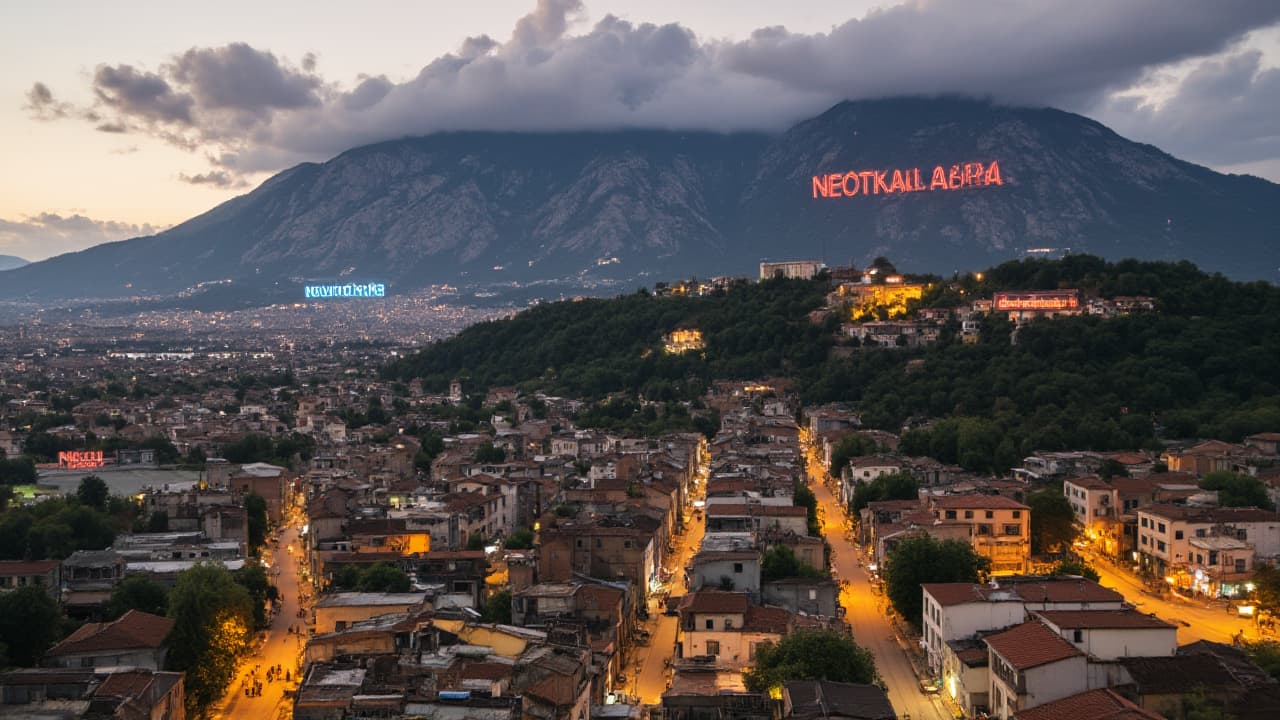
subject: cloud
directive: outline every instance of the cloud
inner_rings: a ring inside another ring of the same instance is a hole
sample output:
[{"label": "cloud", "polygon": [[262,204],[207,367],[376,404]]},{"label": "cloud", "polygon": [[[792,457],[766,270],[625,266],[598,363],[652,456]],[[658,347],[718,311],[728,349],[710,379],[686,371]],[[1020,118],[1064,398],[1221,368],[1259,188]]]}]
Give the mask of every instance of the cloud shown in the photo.
[{"label": "cloud", "polygon": [[164,228],[145,223],[141,224],[96,220],[80,214],[62,214],[46,212],[18,220],[0,219],[0,254],[12,254],[33,261],[111,241],[155,234]]},{"label": "cloud", "polygon": [[100,124],[95,128],[98,132],[121,134],[128,132],[128,126],[119,122],[109,122]]},{"label": "cloud", "polygon": [[179,172],[178,179],[186,183],[194,185],[206,185],[221,188],[242,188],[247,186],[247,182],[235,175],[223,170],[212,170],[208,172],[191,175]]},{"label": "cloud", "polygon": [[22,107],[27,110],[32,118],[43,121],[47,121],[65,118],[73,111],[73,107],[68,103],[57,101],[49,87],[42,82],[35,82],[25,95],[27,103]]},{"label": "cloud", "polygon": [[[352,86],[320,77],[313,53],[296,63],[242,43],[185,50],[153,71],[103,64],[93,79],[99,103],[88,111],[113,115],[106,119],[215,158],[214,169],[235,175],[276,170],[298,161],[324,159],[360,144],[445,130],[540,130],[642,128],[776,131],[845,99],[908,95],[956,94],[1114,115],[1138,130],[1137,139],[1166,138],[1172,153],[1236,158],[1258,150],[1280,158],[1261,114],[1280,110],[1274,95],[1274,72],[1249,59],[1248,33],[1280,23],[1280,3],[1263,0],[1223,0],[1213,3],[1169,3],[1165,0],[1088,3],[1066,0],[1027,3],[1020,0],[912,0],[850,20],[824,33],[795,33],[781,27],[762,28],[742,41],[703,39],[681,24],[636,23],[608,15],[589,26],[581,0],[539,0],[531,12],[517,20],[505,42],[483,35],[465,38],[455,51],[426,61],[417,76],[398,82],[378,73],[360,76]],[[1194,61],[1206,65],[1169,106],[1155,105],[1140,91],[1156,77]],[[1228,121],[1242,133],[1230,151],[1213,150],[1213,121]],[[1214,94],[1235,99],[1216,109]]]}]

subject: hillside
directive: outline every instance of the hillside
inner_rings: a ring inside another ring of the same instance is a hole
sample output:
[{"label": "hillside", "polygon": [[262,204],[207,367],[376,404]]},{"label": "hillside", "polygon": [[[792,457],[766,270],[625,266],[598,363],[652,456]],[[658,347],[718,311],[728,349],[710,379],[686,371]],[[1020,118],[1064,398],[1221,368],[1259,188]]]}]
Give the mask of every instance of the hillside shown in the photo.
[{"label": "hillside", "polygon": [[[555,280],[586,286],[605,278],[640,284],[681,275],[752,275],[761,258],[827,257],[833,263],[890,254],[907,270],[942,272],[988,266],[1045,247],[1117,258],[1186,259],[1236,277],[1275,279],[1280,260],[1273,240],[1280,235],[1280,186],[1252,177],[1222,175],[1120,137],[1092,120],[1058,110],[1014,108],[956,98],[846,102],[777,136],[649,131],[578,133],[451,133],[387,142],[349,151],[327,162],[292,167],[245,195],[155,236],[112,243],[33,264],[6,278],[0,300],[169,294],[208,280],[233,279],[246,295],[312,280],[381,281],[395,293],[433,283],[494,286]],[[920,168],[926,181],[935,166],[995,161],[1001,170],[1001,185],[954,190],[816,198],[811,180],[817,174]]]},{"label": "hillside", "polygon": [[[652,400],[695,399],[713,380],[791,376],[807,402],[856,401],[866,425],[895,432],[933,419],[932,430],[908,433],[907,440],[938,458],[982,470],[1005,469],[1032,451],[1075,448],[1124,449],[1156,445],[1159,439],[1206,436],[1237,440],[1249,433],[1280,429],[1280,386],[1272,360],[1280,351],[1280,288],[1266,283],[1239,283],[1203,273],[1188,263],[1109,262],[1079,255],[1062,261],[1014,261],[987,270],[983,283],[968,289],[984,297],[997,290],[1077,287],[1094,296],[1148,294],[1156,299],[1159,311],[1106,320],[1089,316],[1036,322],[1020,330],[1017,344],[1010,344],[1010,324],[1000,316],[987,318],[981,344],[968,346],[946,331],[938,344],[920,349],[860,349],[849,359],[832,359],[834,319],[820,327],[809,322],[808,312],[822,304],[823,282],[779,281],[741,283],[710,297],[652,297],[642,292],[614,299],[545,304],[509,319],[474,326],[386,369],[388,378],[423,378],[427,386],[442,391],[452,377],[464,377],[472,390],[508,384],[565,395],[601,398],[615,392]],[[661,337],[677,327],[702,329],[707,344],[703,353],[662,354]],[[929,303],[946,305],[951,290],[931,294]],[[923,360],[924,371],[907,372],[912,360]]]},{"label": "hillside", "polygon": [[4,271],[22,267],[30,263],[24,259],[15,256],[7,255],[0,255],[0,271]]}]

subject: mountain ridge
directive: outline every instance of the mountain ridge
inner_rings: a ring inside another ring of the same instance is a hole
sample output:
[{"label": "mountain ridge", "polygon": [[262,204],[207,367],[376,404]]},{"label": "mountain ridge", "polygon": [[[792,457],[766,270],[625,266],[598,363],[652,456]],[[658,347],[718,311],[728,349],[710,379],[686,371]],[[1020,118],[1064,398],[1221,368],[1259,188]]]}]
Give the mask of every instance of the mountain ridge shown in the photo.
[{"label": "mountain ridge", "polygon": [[0,271],[4,271],[19,268],[30,264],[30,262],[20,257],[9,255],[0,255]]},{"label": "mountain ridge", "polygon": [[[1280,236],[1280,186],[1251,176],[1225,175],[1175,158],[1153,146],[1128,141],[1095,120],[1049,108],[1020,108],[952,97],[844,102],[777,135],[643,130],[575,132],[450,132],[356,147],[322,163],[303,163],[283,171],[253,190],[159,234],[99,246],[30,265],[6,280],[0,299],[44,300],[77,296],[113,297],[173,293],[211,280],[232,279],[248,287],[287,286],[310,280],[381,280],[394,292],[434,283],[499,285],[549,279],[643,281],[698,274],[752,274],[761,258],[806,257],[861,262],[886,254],[913,270],[947,273],[1016,258],[1037,247],[1158,260],[1184,259],[1239,277],[1274,279],[1279,259],[1270,240]],[[1005,183],[999,187],[861,197],[814,198],[810,178],[824,173],[918,167],[998,160]]]}]

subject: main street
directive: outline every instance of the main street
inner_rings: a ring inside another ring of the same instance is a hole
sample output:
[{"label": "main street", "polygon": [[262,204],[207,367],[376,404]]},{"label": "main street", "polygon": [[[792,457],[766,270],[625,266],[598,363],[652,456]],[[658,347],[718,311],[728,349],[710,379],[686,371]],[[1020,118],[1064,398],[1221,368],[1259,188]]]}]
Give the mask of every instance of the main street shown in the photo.
[{"label": "main street", "polygon": [[826,484],[826,473],[811,447],[806,442],[804,449],[810,487],[817,498],[825,538],[832,548],[831,565],[840,578],[849,581],[841,593],[841,602],[856,642],[874,654],[877,669],[888,690],[889,700],[900,718],[908,716],[916,720],[949,720],[951,716],[942,707],[938,697],[922,693],[918,679],[885,611],[886,599],[875,591],[858,550],[846,535],[850,526],[847,516]]},{"label": "main street", "polygon": [[1117,568],[1113,561],[1102,558],[1089,550],[1081,554],[1100,575],[1099,583],[1120,592],[1128,602],[1143,612],[1152,614],[1178,627],[1178,644],[1184,644],[1204,640],[1230,644],[1236,633],[1243,632],[1245,639],[1257,640],[1258,636],[1252,620],[1227,611],[1222,605],[1208,605],[1204,602],[1180,598],[1169,594],[1158,596],[1146,590],[1141,581],[1125,570]]},{"label": "main street", "polygon": [[[272,616],[266,637],[253,654],[242,660],[238,672],[221,704],[212,714],[236,720],[273,720],[280,716],[285,690],[295,687],[298,683],[299,659],[304,640],[302,636],[289,633],[289,626],[302,627],[305,635],[306,622],[298,617],[300,584],[297,559],[300,553],[299,532],[297,522],[292,521],[278,533],[272,555],[270,575],[279,592],[280,611]],[[255,678],[261,685],[261,696],[247,697],[243,688],[254,684]],[[280,665],[282,677],[269,683],[266,679],[267,668]],[[284,682],[283,671],[290,672],[291,682]]]}]

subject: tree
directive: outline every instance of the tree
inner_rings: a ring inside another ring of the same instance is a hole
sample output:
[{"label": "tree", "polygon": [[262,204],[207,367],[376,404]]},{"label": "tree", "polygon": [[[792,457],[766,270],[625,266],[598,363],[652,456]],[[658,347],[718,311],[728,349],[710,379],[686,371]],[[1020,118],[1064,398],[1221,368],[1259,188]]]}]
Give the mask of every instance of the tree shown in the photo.
[{"label": "tree", "polygon": [[56,603],[47,593],[46,588],[29,584],[14,591],[0,594],[0,643],[6,646],[10,663],[21,666],[34,666],[45,652],[59,637],[61,614]]},{"label": "tree", "polygon": [[95,475],[90,475],[82,478],[77,491],[76,496],[80,503],[87,507],[100,510],[105,510],[110,494],[109,488],[101,478]]},{"label": "tree", "polygon": [[1280,571],[1275,565],[1263,563],[1255,566],[1255,572],[1252,580],[1255,586],[1254,594],[1259,610],[1273,616],[1280,615]]},{"label": "tree", "polygon": [[1046,489],[1031,494],[1027,500],[1031,515],[1030,519],[1031,547],[1032,554],[1039,554],[1055,552],[1070,546],[1079,531],[1075,524],[1075,515],[1070,503],[1060,490]]},{"label": "tree", "polygon": [[534,542],[534,536],[531,530],[527,528],[520,528],[515,531],[505,539],[503,544],[506,549],[532,549]]},{"label": "tree", "polygon": [[146,531],[150,533],[162,533],[168,531],[169,525],[167,511],[162,510],[158,510],[151,513],[148,518]]},{"label": "tree", "polygon": [[867,483],[860,483],[855,487],[852,505],[855,512],[860,511],[870,502],[890,500],[912,500],[919,497],[918,481],[909,474],[899,472],[879,476]]},{"label": "tree", "polygon": [[358,590],[365,592],[399,593],[408,592],[411,587],[409,576],[401,569],[387,563],[379,563],[366,569],[362,572],[357,586]]},{"label": "tree", "polygon": [[823,573],[816,568],[800,561],[790,547],[779,544],[768,549],[761,558],[761,579],[767,581],[793,577],[821,577]]},{"label": "tree", "polygon": [[879,449],[874,441],[863,435],[852,434],[841,439],[832,450],[830,473],[834,476],[839,476],[844,466],[848,464],[851,458],[871,455]]},{"label": "tree", "polygon": [[168,591],[164,586],[152,580],[145,574],[134,574],[128,576],[114,588],[106,610],[108,617],[117,618],[134,609],[144,612],[164,616],[168,610]]},{"label": "tree", "polygon": [[1247,644],[1243,648],[1253,662],[1275,679],[1280,680],[1280,643],[1273,640],[1266,640]]},{"label": "tree", "polygon": [[267,504],[264,498],[254,493],[250,493],[244,497],[244,502],[247,520],[249,554],[252,555],[265,544],[267,525]]},{"label": "tree", "polygon": [[167,669],[186,672],[186,693],[188,715],[197,715],[222,695],[233,676],[238,658],[247,648],[253,622],[253,601],[246,589],[235,582],[230,572],[217,564],[200,563],[180,574],[169,598],[169,616],[176,621],[168,639]]},{"label": "tree", "polygon": [[987,569],[988,561],[977,554],[969,544],[958,540],[939,541],[927,534],[903,539],[889,554],[883,563],[882,572],[887,594],[896,611],[905,619],[917,628],[922,625],[922,584],[945,582],[978,582]]},{"label": "tree", "polygon": [[1219,505],[1225,507],[1256,507],[1274,510],[1274,505],[1268,496],[1266,485],[1257,478],[1247,475],[1225,471],[1209,472],[1199,484],[1202,489],[1218,492]]},{"label": "tree", "polygon": [[14,485],[19,484],[31,484],[35,482],[37,474],[34,462],[30,459],[22,457],[11,459],[0,456],[0,484]]},{"label": "tree", "polygon": [[786,682],[794,680],[829,680],[839,682],[867,684],[875,682],[878,678],[874,657],[870,651],[858,645],[851,637],[829,630],[797,630],[777,643],[766,643],[757,649],[755,665],[744,673],[746,688],[753,692],[774,694]]},{"label": "tree", "polygon": [[1096,582],[1100,580],[1100,575],[1095,569],[1086,563],[1080,560],[1063,560],[1056,565],[1050,573],[1054,576],[1080,576]]},{"label": "tree", "polygon": [[359,569],[352,565],[343,565],[332,573],[330,577],[330,584],[334,589],[354,590],[360,582],[361,574]]},{"label": "tree", "polygon": [[481,533],[476,533],[470,534],[467,544],[467,550],[471,551],[484,550],[486,546],[486,537]]},{"label": "tree", "polygon": [[235,582],[247,591],[253,603],[253,615],[255,627],[261,629],[268,627],[268,620],[266,611],[267,601],[278,598],[278,590],[270,581],[265,569],[257,563],[248,563],[233,574]]},{"label": "tree", "polygon": [[505,624],[510,624],[512,619],[512,594],[510,590],[503,590],[490,597],[486,602],[482,614],[482,618],[485,622]]},{"label": "tree", "polygon": [[490,442],[485,442],[478,447],[475,454],[475,462],[482,464],[500,464],[505,462],[506,458],[506,453],[504,449],[495,446]]},{"label": "tree", "polygon": [[807,524],[809,536],[821,536],[821,526],[818,519],[816,495],[806,485],[797,483],[793,495],[793,505],[805,507],[807,511]]}]

